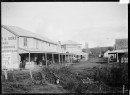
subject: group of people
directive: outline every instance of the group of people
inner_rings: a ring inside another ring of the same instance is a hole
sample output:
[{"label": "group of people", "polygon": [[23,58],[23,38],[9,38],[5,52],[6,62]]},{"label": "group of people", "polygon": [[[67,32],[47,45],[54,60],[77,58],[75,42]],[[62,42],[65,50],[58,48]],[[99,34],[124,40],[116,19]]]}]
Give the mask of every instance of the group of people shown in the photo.
[{"label": "group of people", "polygon": [[[41,58],[35,57],[33,62],[37,65],[41,66],[46,65],[46,61],[44,57],[44,56]],[[21,70],[23,68],[25,68],[26,64],[26,62],[29,62],[25,59],[27,58],[22,58],[20,62],[20,66]],[[79,61],[79,59],[75,57],[71,57],[73,58],[69,59],[69,61],[65,60],[65,62],[67,62],[78,63]],[[47,59],[47,65],[49,65],[53,63],[51,58],[49,59]],[[57,60],[58,62],[58,59]],[[55,59],[55,61],[56,61],[56,60]]]},{"label": "group of people", "polygon": [[25,68],[26,62],[26,60],[22,60],[24,61],[20,61],[20,68]]},{"label": "group of people", "polygon": [[72,57],[72,63],[78,63],[80,60],[78,58],[74,57]]}]

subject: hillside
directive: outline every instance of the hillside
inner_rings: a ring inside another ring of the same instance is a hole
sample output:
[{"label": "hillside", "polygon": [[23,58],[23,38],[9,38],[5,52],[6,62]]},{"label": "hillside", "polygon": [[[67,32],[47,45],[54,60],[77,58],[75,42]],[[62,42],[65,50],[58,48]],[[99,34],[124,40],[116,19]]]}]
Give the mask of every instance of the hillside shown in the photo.
[{"label": "hillside", "polygon": [[114,48],[115,47],[110,46],[108,47],[98,47],[92,48],[88,48],[88,50],[86,49],[81,50],[84,52],[88,52],[89,53],[89,57],[98,57],[99,54],[103,54],[102,55],[108,50],[112,51]]}]

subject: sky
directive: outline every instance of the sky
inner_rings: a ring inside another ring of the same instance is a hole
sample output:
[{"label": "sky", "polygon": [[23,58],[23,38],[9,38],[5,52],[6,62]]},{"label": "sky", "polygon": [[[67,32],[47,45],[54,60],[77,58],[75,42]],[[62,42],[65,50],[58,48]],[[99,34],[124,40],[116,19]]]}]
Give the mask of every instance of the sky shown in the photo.
[{"label": "sky", "polygon": [[84,48],[86,42],[87,44],[88,42],[88,47],[92,48],[93,47],[109,46],[113,46],[115,42],[115,39],[126,38],[128,38],[128,5],[126,4],[119,4],[119,2],[2,2],[1,5],[2,5],[1,9],[2,23],[4,25],[8,25],[17,26],[30,31],[38,34],[48,38],[56,42],[59,41],[62,43],[68,40],[72,40],[74,41],[82,44],[82,48]]}]

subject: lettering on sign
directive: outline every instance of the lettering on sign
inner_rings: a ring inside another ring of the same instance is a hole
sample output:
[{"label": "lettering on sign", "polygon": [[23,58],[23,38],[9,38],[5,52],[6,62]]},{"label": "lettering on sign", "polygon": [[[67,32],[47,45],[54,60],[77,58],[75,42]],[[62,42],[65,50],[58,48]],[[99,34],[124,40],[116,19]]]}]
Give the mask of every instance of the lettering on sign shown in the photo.
[{"label": "lettering on sign", "polygon": [[16,40],[16,37],[2,37],[2,40]]},{"label": "lettering on sign", "polygon": [[8,68],[9,65],[11,65],[11,53],[2,53],[2,68]]},{"label": "lettering on sign", "polygon": [[15,46],[4,46],[1,48],[15,48]]},{"label": "lettering on sign", "polygon": [[17,52],[17,50],[2,50],[2,52]]},{"label": "lettering on sign", "polygon": [[9,50],[17,50],[17,40],[16,36],[11,36],[11,35],[8,37],[2,37],[2,51]]}]

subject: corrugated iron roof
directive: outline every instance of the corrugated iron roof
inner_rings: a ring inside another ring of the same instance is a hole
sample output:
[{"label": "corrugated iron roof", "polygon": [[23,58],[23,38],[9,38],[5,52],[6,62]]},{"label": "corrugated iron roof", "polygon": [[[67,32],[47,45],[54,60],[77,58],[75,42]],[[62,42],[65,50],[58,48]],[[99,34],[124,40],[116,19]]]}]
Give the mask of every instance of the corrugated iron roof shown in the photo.
[{"label": "corrugated iron roof", "polygon": [[56,52],[45,50],[36,49],[30,48],[19,48],[18,52],[21,54],[24,53],[42,53],[55,54],[67,54],[65,53]]},{"label": "corrugated iron roof", "polygon": [[108,53],[127,53],[128,51],[128,49],[120,49],[122,50],[117,50],[111,51]]},{"label": "corrugated iron roof", "polygon": [[65,42],[61,45],[68,44],[76,44],[81,45],[81,44],[71,40],[69,40]]},{"label": "corrugated iron roof", "polygon": [[36,49],[28,48],[19,48],[18,52],[19,50],[19,53],[48,53],[48,51]]},{"label": "corrugated iron roof", "polygon": [[55,44],[56,44],[58,43],[54,42],[51,40],[45,37],[39,35],[35,33],[29,31],[16,26],[2,25],[3,28],[9,31],[14,32],[14,34],[17,34],[18,36],[31,37],[42,40],[48,42]]}]

